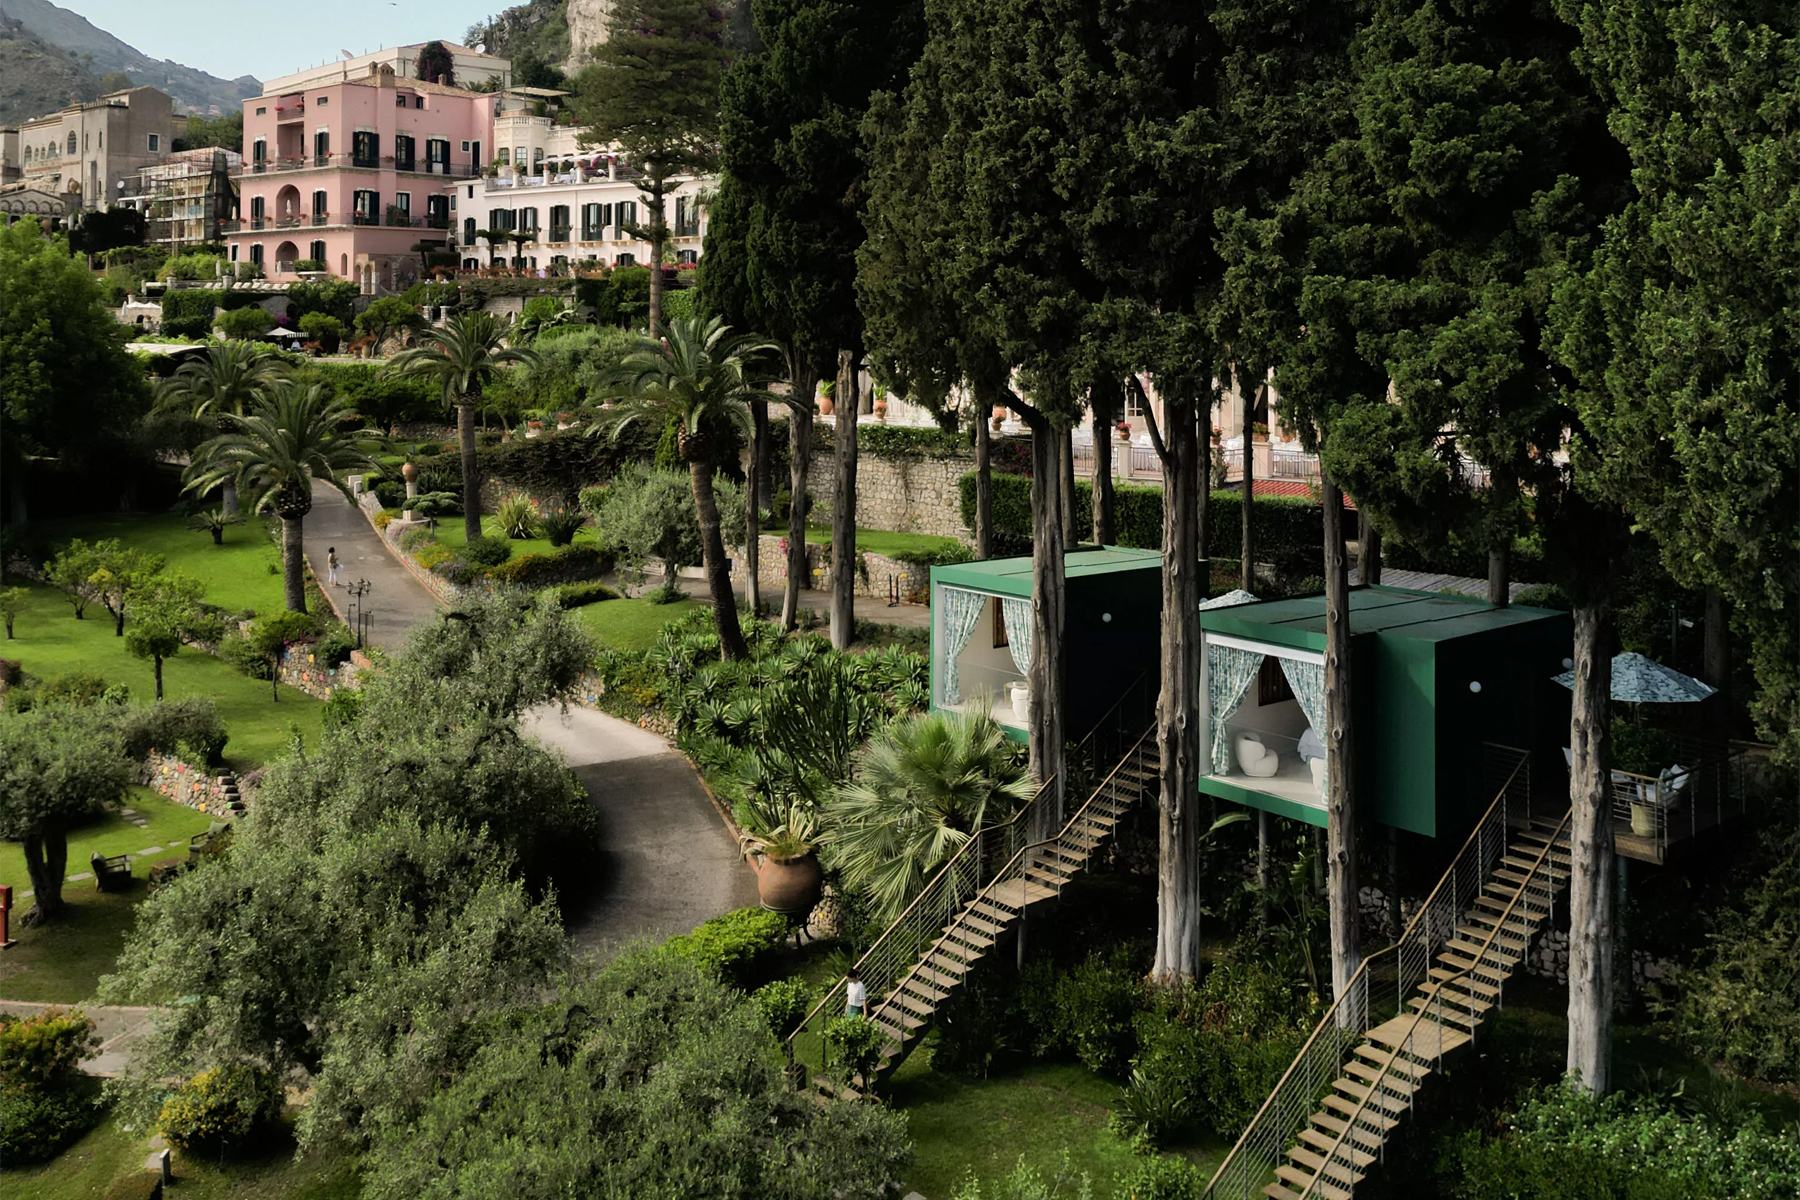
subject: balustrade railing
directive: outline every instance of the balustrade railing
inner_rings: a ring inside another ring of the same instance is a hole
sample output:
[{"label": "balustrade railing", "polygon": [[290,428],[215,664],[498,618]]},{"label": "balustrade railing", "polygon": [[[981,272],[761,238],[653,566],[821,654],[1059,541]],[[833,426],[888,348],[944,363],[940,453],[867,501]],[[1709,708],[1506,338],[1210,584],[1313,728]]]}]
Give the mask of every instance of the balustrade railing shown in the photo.
[{"label": "balustrade railing", "polygon": [[1653,776],[1615,770],[1610,775],[1612,814],[1618,835],[1642,839],[1641,848],[1650,852],[1658,863],[1664,861],[1671,845],[1743,814],[1745,806],[1745,757],[1742,752],[1709,750],[1688,746],[1679,752],[1682,760]]},{"label": "balustrade railing", "polygon": [[1486,746],[1489,781],[1500,780],[1492,801],[1441,878],[1394,944],[1365,957],[1217,1171],[1203,1194],[1206,1200],[1260,1200],[1261,1191],[1342,1070],[1370,1029],[1404,1010],[1406,998],[1427,976],[1433,962],[1483,888],[1507,846],[1509,817],[1529,814],[1529,752],[1491,744]]},{"label": "balustrade railing", "polygon": [[[980,891],[1019,873],[1022,852],[1034,843],[1034,830],[1041,829],[1053,800],[1055,778],[1046,782],[1007,820],[984,826],[971,835],[854,966],[869,995],[869,1015],[878,1014],[944,930]],[[1138,748],[1154,732],[1147,728],[1155,700],[1147,673],[1138,677],[1076,747],[1066,752],[1062,782],[1065,795],[1087,794],[1077,815],[1093,802],[1094,795],[1116,780],[1127,751]],[[824,1025],[844,1012],[847,978],[840,978],[786,1039],[790,1056],[812,1073],[827,1070]],[[1081,786],[1101,767],[1111,767],[1098,789]],[[1050,822],[1058,831],[1068,822]]]}]

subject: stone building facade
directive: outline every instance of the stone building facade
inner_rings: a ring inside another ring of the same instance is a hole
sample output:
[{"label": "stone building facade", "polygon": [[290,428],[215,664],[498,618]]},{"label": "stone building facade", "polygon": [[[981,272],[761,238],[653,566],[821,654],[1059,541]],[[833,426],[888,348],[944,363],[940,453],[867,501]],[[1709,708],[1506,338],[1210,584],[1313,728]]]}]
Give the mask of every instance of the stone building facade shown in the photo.
[{"label": "stone building facade", "polygon": [[[960,514],[959,479],[974,469],[973,456],[883,458],[859,452],[857,463],[857,523],[865,528],[953,537],[968,544],[971,535]],[[814,501],[809,520],[816,524],[828,523],[832,516],[837,465],[829,424],[819,423],[807,482]]]}]

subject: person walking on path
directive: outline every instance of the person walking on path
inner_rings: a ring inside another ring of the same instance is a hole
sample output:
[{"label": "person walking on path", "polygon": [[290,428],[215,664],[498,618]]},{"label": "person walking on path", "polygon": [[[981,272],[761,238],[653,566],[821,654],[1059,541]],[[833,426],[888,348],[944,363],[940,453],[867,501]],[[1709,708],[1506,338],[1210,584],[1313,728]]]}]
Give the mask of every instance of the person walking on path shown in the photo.
[{"label": "person walking on path", "polygon": [[337,556],[335,545],[327,549],[328,581],[331,586],[342,586],[339,580],[339,575],[341,568],[341,563]]},{"label": "person walking on path", "polygon": [[846,1003],[846,1015],[859,1017],[866,1015],[867,1003],[866,985],[861,981],[858,970],[852,969],[847,972]]}]

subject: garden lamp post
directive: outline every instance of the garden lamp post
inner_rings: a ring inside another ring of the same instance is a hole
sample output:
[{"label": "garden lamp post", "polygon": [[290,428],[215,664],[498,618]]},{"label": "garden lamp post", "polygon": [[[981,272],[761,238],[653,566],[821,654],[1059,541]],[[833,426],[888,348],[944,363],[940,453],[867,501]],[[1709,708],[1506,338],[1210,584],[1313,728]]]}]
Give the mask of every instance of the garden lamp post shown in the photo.
[{"label": "garden lamp post", "polygon": [[402,518],[409,523],[416,519],[414,510],[410,502],[415,498],[418,492],[418,486],[417,482],[418,472],[416,465],[409,461],[401,467],[401,473],[405,482],[406,497],[409,502]]},{"label": "garden lamp post", "polygon": [[365,630],[370,618],[366,610],[365,598],[372,590],[373,584],[365,579],[360,579],[348,585],[347,589],[349,594],[358,649],[362,649],[365,641]]}]

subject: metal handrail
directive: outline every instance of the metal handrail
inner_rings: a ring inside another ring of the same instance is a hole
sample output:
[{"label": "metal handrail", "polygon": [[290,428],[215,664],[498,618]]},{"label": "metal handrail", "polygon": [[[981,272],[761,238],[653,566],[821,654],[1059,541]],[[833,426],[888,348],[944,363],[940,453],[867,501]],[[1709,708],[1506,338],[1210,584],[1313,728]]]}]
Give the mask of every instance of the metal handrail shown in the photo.
[{"label": "metal handrail", "polygon": [[[1031,851],[1060,842],[1068,832],[1084,815],[1118,774],[1156,731],[1153,726],[1143,731],[1129,749],[1125,752],[1107,775],[1092,791],[1079,809],[1067,819],[1054,836],[1029,843],[1018,850],[963,907],[964,912],[986,897],[996,887],[1010,880],[1012,867]],[[909,980],[916,975],[928,954],[922,956],[909,972],[900,980],[871,1014],[873,1016],[885,1011]]]},{"label": "metal handrail", "polygon": [[[1438,1058],[1441,1069],[1443,1039],[1442,1024],[1444,990],[1449,984],[1470,976],[1485,963],[1489,952],[1525,896],[1568,825],[1571,813],[1565,813],[1534,862],[1515,894],[1495,923],[1471,963],[1439,981],[1433,994],[1436,1011],[1435,1021],[1439,1027]],[[1326,1170],[1338,1162],[1338,1156],[1345,1140],[1356,1126],[1368,1104],[1388,1077],[1403,1048],[1411,1046],[1420,1023],[1432,1009],[1428,1004],[1417,1009],[1403,1039],[1382,1064],[1375,1079],[1368,1082],[1365,1093],[1347,1119],[1313,1178],[1298,1199],[1307,1200],[1323,1181]],[[1475,1021],[1474,996],[1467,1008],[1472,1040]]]},{"label": "metal handrail", "polygon": [[[853,968],[860,974],[898,937],[910,918],[930,900],[936,900],[942,883],[954,887],[955,873],[970,854],[978,856],[988,839],[1017,828],[1035,814],[1038,805],[1067,770],[1065,764],[1065,770],[1045,780],[1026,803],[1007,819],[972,831],[965,842],[924,886],[903,911],[857,961]],[[1095,740],[1138,690],[1150,673],[1146,670],[1133,680],[1072,751],[1065,754],[1064,761],[1077,757]],[[791,1051],[794,1042],[841,993],[847,981],[846,976],[840,978],[816,1003],[785,1040]],[[897,984],[883,995],[882,1006],[886,1006]],[[954,914],[948,914],[942,929],[947,927]],[[909,970],[900,981],[911,975]]]},{"label": "metal handrail", "polygon": [[[1365,1032],[1368,1010],[1368,982],[1371,964],[1391,954],[1396,962],[1396,1000],[1407,991],[1404,952],[1409,942],[1420,936],[1420,924],[1435,912],[1445,886],[1454,887],[1459,868],[1472,850],[1481,854],[1481,841],[1498,814],[1502,828],[1501,846],[1503,850],[1506,802],[1516,780],[1529,763],[1529,752],[1507,747],[1493,747],[1520,755],[1487,808],[1433,889],[1393,944],[1365,956],[1348,982],[1323,1015],[1308,1038],[1214,1174],[1202,1195],[1215,1198],[1228,1171],[1242,1168],[1241,1162],[1263,1124],[1327,1030],[1334,1039],[1342,1038],[1354,1023],[1358,1038]],[[1287,1145],[1311,1111],[1297,1115],[1292,1128],[1279,1131],[1279,1145]],[[1344,1049],[1354,1044],[1346,1038],[1337,1051],[1340,1060],[1332,1070],[1333,1075],[1341,1071]],[[1352,1020],[1351,1011],[1357,1004],[1361,1004],[1361,1020]],[[1314,1090],[1308,1089],[1309,1105]],[[1485,867],[1478,875],[1485,880]]]}]

